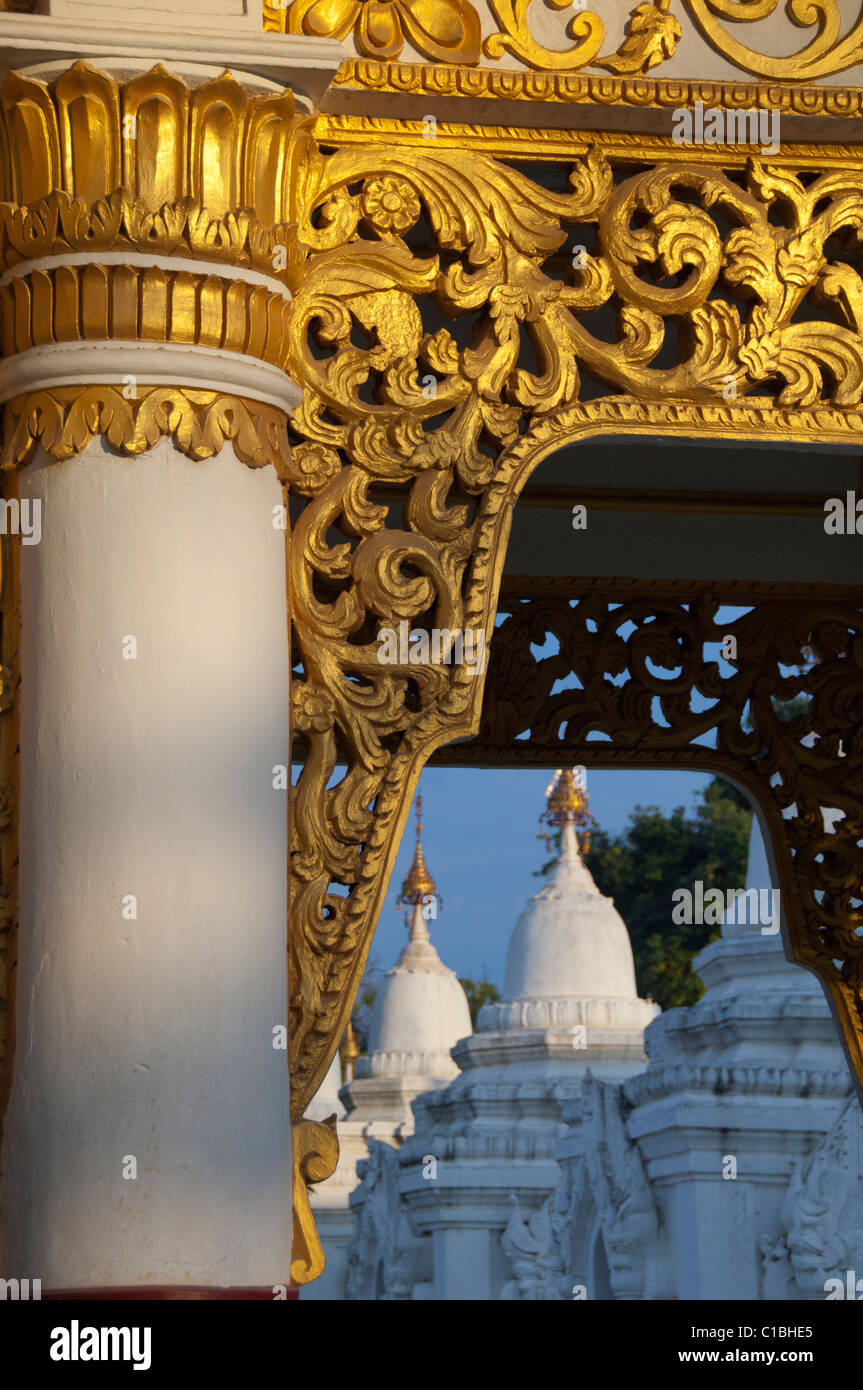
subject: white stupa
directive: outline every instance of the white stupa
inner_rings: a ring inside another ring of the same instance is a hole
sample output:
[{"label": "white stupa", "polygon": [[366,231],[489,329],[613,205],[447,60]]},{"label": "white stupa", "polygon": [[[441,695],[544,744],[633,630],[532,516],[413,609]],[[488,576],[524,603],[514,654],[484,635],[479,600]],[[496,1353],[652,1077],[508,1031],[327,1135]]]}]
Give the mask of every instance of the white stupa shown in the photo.
[{"label": "white stupa", "polygon": [[337,1052],[319,1089],[305,1111],[305,1117],[322,1123],[335,1113],[337,1119],[342,1119],[346,1112],[339,1096],[339,1091],[342,1084],[342,1059],[339,1052]]},{"label": "white stupa", "polygon": [[[412,1296],[440,1299],[498,1298],[505,1274],[499,1246],[516,1198],[523,1213],[537,1213],[555,1189],[559,1175],[554,1150],[565,1129],[562,1110],[578,1098],[587,1072],[618,1082],[645,1068],[644,1029],[660,1011],[654,1003],[638,998],[629,932],[611,900],[600,894],[580,855],[577,833],[588,822],[587,797],[568,770],[558,774],[549,789],[544,820],[561,831],[561,850],[547,882],[529,901],[514,928],[509,945],[503,999],[481,1009],[476,1033],[461,1040],[452,1051],[462,1073],[444,1089],[430,1092],[415,1100],[416,1131],[398,1153],[400,1196],[414,1232],[426,1238],[426,1269]],[[436,1180],[427,1179],[429,1155],[437,1158]]]},{"label": "white stupa", "polygon": [[638,998],[632,949],[627,929],[612,900],[600,894],[579,850],[576,827],[588,822],[586,794],[576,786],[572,772],[564,769],[550,786],[544,820],[561,831],[561,851],[547,883],[530,899],[515,926],[508,946],[503,1001],[485,1006],[479,1016],[477,1036],[456,1054],[461,1066],[477,1066],[482,1053],[497,1054],[503,1047],[507,1064],[535,1059],[571,1066],[574,1054],[597,1075],[621,1078],[644,1064],[643,1031],[659,1011],[655,1004]]},{"label": "white stupa", "polygon": [[411,1100],[423,1091],[443,1086],[459,1073],[450,1053],[455,1044],[472,1032],[468,1001],[455,973],[443,964],[431,940],[426,919],[439,904],[436,886],[426,864],[421,843],[422,799],[417,797],[417,836],[415,853],[398,901],[410,913],[409,938],[395,966],[387,972],[374,1001],[367,1055],[357,1059],[355,1080],[344,1089],[345,1101],[353,1117],[395,1122],[412,1127]]}]

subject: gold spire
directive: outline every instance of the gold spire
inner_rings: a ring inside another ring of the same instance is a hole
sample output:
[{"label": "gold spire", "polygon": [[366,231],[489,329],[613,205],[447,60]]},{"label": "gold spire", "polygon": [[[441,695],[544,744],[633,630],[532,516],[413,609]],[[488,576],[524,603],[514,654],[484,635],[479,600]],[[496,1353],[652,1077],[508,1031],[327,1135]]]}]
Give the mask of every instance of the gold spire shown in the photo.
[{"label": "gold spire", "polygon": [[357,1046],[351,1021],[349,1021],[345,1030],[340,1047],[340,1059],[346,1068],[352,1068],[356,1060],[359,1056],[359,1050]]},{"label": "gold spire", "polygon": [[401,892],[397,901],[397,906],[407,906],[423,902],[426,897],[433,896],[437,899],[438,906],[442,906],[442,899],[438,896],[435,882],[429,871],[424,858],[421,842],[422,818],[422,797],[417,795],[416,804],[417,813],[416,840],[416,847],[410,868],[403,882]]},{"label": "gold spire", "polygon": [[[539,819],[550,827],[559,827],[569,822],[581,828],[589,825],[594,820],[588,809],[588,798],[583,783],[583,769],[578,769],[579,777],[574,777],[572,769],[567,768],[557,770],[546,791],[547,805]],[[582,836],[582,849],[586,852],[589,847],[589,833],[586,829]]]}]

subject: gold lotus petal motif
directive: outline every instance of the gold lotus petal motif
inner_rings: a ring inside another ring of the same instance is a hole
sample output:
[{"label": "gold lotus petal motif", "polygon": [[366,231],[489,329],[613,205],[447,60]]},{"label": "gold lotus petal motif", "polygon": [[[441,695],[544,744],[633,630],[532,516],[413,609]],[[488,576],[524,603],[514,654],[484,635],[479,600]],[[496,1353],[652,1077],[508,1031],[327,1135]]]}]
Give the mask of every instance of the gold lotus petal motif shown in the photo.
[{"label": "gold lotus petal motif", "polygon": [[139,222],[145,209],[155,217],[189,199],[197,203],[215,227],[242,210],[264,225],[276,226],[290,219],[293,182],[290,152],[298,124],[292,94],[249,96],[229,72],[191,89],[160,65],[125,84],[118,81],[81,60],[50,84],[12,72],[0,87],[0,201],[29,208],[62,192],[72,204],[90,208],[103,205],[123,188]]}]

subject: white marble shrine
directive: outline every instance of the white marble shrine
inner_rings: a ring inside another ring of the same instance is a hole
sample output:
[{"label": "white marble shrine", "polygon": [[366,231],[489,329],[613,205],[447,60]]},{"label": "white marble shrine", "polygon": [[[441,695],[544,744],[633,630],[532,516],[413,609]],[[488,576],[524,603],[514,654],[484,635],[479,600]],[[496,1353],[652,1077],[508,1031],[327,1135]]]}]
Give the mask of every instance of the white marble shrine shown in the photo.
[{"label": "white marble shrine", "polygon": [[[562,831],[560,855],[546,885],[532,898],[513,929],[507,960],[504,999],[482,1008],[476,1033],[459,1040],[451,1051],[459,1073],[450,1081],[414,1097],[415,1130],[400,1146],[373,1140],[351,1203],[357,1215],[350,1246],[349,1297],[377,1299],[536,1300],[816,1299],[849,1297],[863,1266],[863,1123],[827,1004],[815,978],[788,964],[774,928],[732,919],[693,962],[707,992],[695,1005],[665,1012],[637,997],[631,948],[624,923],[609,899],[602,898],[580,856],[576,827],[585,821],[586,802],[567,773],[551,789],[547,818]],[[754,821],[746,891],[772,886],[758,821]]]}]

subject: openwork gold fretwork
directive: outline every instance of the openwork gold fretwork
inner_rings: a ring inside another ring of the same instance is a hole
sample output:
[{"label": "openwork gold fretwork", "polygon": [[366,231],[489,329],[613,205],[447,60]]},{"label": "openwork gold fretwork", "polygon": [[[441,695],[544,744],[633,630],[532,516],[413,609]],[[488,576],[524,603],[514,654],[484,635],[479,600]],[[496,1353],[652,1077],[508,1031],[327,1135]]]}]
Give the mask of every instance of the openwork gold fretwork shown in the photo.
[{"label": "openwork gold fretwork", "polygon": [[[849,1051],[860,1058],[863,1039],[863,953],[861,895],[863,867],[863,590],[829,586],[635,580],[534,580],[506,580],[486,686],[483,718],[475,740],[439,750],[435,761],[465,765],[554,765],[678,767],[724,773],[750,792],[766,817],[777,865],[794,959],[814,969],[829,989]],[[719,660],[730,638],[736,646],[736,659]],[[842,812],[842,819],[824,818],[823,810]]]},{"label": "openwork gold fretwork", "polygon": [[[484,681],[464,666],[379,663],[381,630],[399,627],[481,630],[490,639],[512,508],[525,479],[544,456],[564,443],[601,434],[681,435],[768,441],[850,441],[863,427],[863,337],[860,256],[863,198],[860,162],[852,155],[826,173],[800,149],[767,164],[741,154],[719,167],[692,163],[667,144],[668,157],[639,168],[637,142],[597,144],[541,185],[487,155],[434,149],[418,136],[400,146],[355,145],[310,158],[299,236],[310,252],[292,322],[294,373],[304,386],[304,405],[294,414],[308,502],[296,521],[292,544],[292,598],[296,657],[295,728],[307,754],[292,805],[292,1070],[295,1101],[300,1113],[317,1088],[344,1029],[419,770],[436,748],[477,730]],[[847,899],[835,898],[837,878],[851,872],[849,830],[829,841],[832,938],[848,990],[853,990]],[[819,794],[810,784],[795,853],[815,834],[811,799]],[[815,759],[837,755],[839,705]],[[745,768],[756,740],[741,735],[728,752]],[[797,929],[823,955],[811,916]],[[845,1035],[863,1069],[863,1030]],[[790,756],[770,748],[792,782]],[[622,721],[623,738],[637,739],[637,728]],[[799,633],[774,640],[790,651]]]},{"label": "openwork gold fretwork", "polygon": [[837,0],[818,0],[807,5],[788,0],[785,7],[790,21],[799,29],[818,28],[815,34],[803,48],[792,54],[776,56],[761,53],[742,43],[724,28],[722,21],[733,23],[749,23],[767,18],[778,9],[779,0],[686,0],[686,5],[708,41],[722,54],[741,69],[769,79],[811,81],[841,73],[863,61],[863,20],[858,20],[845,36],[841,37],[842,17]]}]

